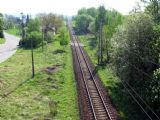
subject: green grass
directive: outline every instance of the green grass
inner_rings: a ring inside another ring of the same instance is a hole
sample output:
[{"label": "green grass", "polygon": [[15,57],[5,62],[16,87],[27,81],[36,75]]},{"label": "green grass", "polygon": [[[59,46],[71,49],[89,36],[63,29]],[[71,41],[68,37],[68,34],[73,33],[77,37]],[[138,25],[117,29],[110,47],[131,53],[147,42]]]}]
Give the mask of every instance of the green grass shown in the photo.
[{"label": "green grass", "polygon": [[4,38],[0,38],[0,44],[4,44],[5,43],[5,39]]},{"label": "green grass", "polygon": [[[98,67],[98,73],[103,83],[106,88],[107,91],[112,99],[112,100],[116,107],[119,113],[119,114],[123,120],[140,120],[145,119],[140,117],[144,116],[140,110],[140,109],[136,104],[130,96],[124,89],[119,79],[115,74],[113,70],[114,69],[111,69],[112,64],[108,64],[108,65],[100,67]],[[83,35],[79,36],[82,43],[85,45],[84,48],[87,52],[91,59],[94,65],[97,66],[97,54],[96,56],[97,50],[97,41],[93,35]]]},{"label": "green grass", "polygon": [[[35,78],[31,78],[31,50],[18,49],[17,53],[12,57],[8,60],[0,65],[0,120],[10,120],[8,119],[17,120],[29,120],[33,119],[40,120],[48,119],[55,120],[79,120],[78,108],[77,101],[76,88],[73,71],[72,65],[71,50],[68,44],[65,48],[59,45],[59,42],[55,42],[46,46],[43,55],[41,51],[41,47],[34,50],[35,60],[35,72],[36,70]],[[48,74],[44,71],[46,67],[54,65],[58,65],[62,65],[52,74]],[[13,91],[11,94],[4,98],[1,98],[11,91]],[[61,53],[57,51],[62,51],[66,51]]]},{"label": "green grass", "polygon": [[10,28],[12,29],[7,29],[6,32],[13,35],[18,36],[20,36],[20,32],[18,28]]}]

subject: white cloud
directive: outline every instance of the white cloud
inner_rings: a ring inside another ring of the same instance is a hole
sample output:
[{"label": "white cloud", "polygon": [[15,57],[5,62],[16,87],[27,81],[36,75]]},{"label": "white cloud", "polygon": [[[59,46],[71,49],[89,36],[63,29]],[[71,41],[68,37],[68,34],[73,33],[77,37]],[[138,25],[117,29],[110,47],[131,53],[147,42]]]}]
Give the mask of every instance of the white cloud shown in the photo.
[{"label": "white cloud", "polygon": [[21,13],[22,12],[31,14],[35,14],[40,12],[44,12],[48,13],[51,12],[66,15],[75,15],[78,10],[79,9],[83,7],[98,7],[98,6],[103,4],[107,8],[113,8],[117,10],[123,14],[127,14],[135,5],[136,2],[140,0],[0,0],[0,12],[4,13],[17,14]]}]

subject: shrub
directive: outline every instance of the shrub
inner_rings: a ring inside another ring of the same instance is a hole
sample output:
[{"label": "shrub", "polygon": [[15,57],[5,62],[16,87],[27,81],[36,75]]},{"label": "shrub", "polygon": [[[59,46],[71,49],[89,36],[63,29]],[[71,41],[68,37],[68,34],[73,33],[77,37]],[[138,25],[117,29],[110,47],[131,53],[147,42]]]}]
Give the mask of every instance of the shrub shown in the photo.
[{"label": "shrub", "polygon": [[48,32],[47,34],[47,38],[44,40],[48,41],[46,42],[49,43],[53,42],[54,38],[53,36],[54,36],[53,32]]},{"label": "shrub", "polygon": [[69,38],[69,34],[66,28],[61,28],[60,33],[60,37],[59,35],[60,39],[60,45],[64,46],[68,44]]},{"label": "shrub", "polygon": [[3,20],[3,16],[0,12],[0,38],[4,38],[3,31],[3,27],[4,21]]},{"label": "shrub", "polygon": [[42,34],[40,32],[34,31],[32,32],[28,35],[27,36],[25,39],[20,41],[20,46],[22,46],[26,48],[31,48],[31,40],[33,40],[33,46],[34,48],[39,46],[42,41]]}]

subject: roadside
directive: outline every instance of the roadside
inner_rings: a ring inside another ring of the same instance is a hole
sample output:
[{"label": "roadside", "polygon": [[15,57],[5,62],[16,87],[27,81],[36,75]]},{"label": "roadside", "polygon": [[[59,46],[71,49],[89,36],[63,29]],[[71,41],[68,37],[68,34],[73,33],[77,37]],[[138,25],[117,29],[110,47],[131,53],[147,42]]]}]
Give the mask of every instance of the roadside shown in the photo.
[{"label": "roadside", "polygon": [[54,42],[44,46],[44,51],[42,54],[42,49],[38,48],[34,49],[35,67],[35,77],[33,80],[31,77],[31,51],[29,50],[18,48],[16,54],[6,61],[0,64],[0,99],[0,119],[3,120],[9,119],[16,120],[46,119],[49,120],[79,120],[77,101],[76,88],[75,84],[73,71],[72,66],[72,60],[70,47],[69,45],[65,46],[60,46],[59,41]]},{"label": "roadside", "polygon": [[45,56],[41,52],[41,48],[36,49],[34,50],[35,58],[35,65],[36,75],[34,79],[31,79],[31,61],[30,50],[19,49],[15,55],[5,62],[0,65],[0,72],[1,72],[0,76],[1,96],[4,96],[11,91],[15,91],[5,98],[1,98],[0,108],[0,114],[1,112],[0,119],[3,120],[10,119],[15,120],[19,120],[42,119],[47,119],[52,120],[53,118],[59,120],[71,120],[69,119],[77,120],[79,119],[75,86],[74,76],[73,74],[71,52],[69,46],[65,47],[65,52],[61,53],[63,49],[58,42],[45,46]]},{"label": "roadside", "polygon": [[5,39],[5,43],[4,44],[0,44],[0,63],[3,62],[13,55],[16,51],[17,47],[19,43],[20,38],[14,36],[7,33],[4,33]]},{"label": "roadside", "polygon": [[4,38],[0,38],[0,44],[4,44],[5,43],[5,39]]}]

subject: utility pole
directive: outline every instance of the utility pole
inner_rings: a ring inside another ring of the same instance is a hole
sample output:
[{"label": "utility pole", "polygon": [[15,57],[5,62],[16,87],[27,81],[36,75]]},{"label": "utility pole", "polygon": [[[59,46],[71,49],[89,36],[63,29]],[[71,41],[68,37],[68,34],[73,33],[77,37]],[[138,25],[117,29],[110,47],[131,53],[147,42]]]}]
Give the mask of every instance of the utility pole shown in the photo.
[{"label": "utility pole", "polygon": [[100,22],[100,34],[99,32],[100,36],[100,64],[102,64],[103,60],[103,48],[102,35],[102,22]]},{"label": "utility pole", "polygon": [[33,79],[35,75],[34,64],[34,59],[33,46],[33,39],[31,39],[31,51],[32,63],[32,77]]},{"label": "utility pole", "polygon": [[100,29],[98,32],[98,66],[100,63]]},{"label": "utility pole", "polygon": [[21,13],[21,15],[22,19],[21,17],[22,21],[21,19],[22,24],[21,22],[22,32],[22,40],[24,40],[25,34],[25,28],[24,30],[25,25],[24,21],[25,17],[23,13]]},{"label": "utility pole", "polygon": [[42,26],[42,53],[44,50],[44,28]]}]

